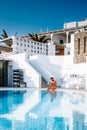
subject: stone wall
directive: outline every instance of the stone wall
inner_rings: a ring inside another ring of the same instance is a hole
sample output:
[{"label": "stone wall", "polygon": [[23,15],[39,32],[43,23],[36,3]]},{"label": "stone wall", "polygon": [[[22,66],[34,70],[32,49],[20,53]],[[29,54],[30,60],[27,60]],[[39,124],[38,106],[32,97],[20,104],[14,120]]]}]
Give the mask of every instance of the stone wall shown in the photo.
[{"label": "stone wall", "polygon": [[[75,34],[74,41],[74,63],[85,63],[86,62],[87,52],[87,32],[79,32]],[[78,55],[78,39],[80,39],[80,52]],[[86,45],[85,49],[86,49],[84,54],[84,38],[86,38]]]}]

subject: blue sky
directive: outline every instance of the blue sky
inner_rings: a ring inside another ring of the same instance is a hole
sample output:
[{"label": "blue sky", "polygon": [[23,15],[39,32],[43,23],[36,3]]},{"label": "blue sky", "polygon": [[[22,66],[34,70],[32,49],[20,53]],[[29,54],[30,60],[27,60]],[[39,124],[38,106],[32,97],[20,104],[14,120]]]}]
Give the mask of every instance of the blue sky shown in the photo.
[{"label": "blue sky", "polygon": [[1,1],[0,2],[0,34],[2,33],[2,29],[5,29],[10,37],[10,35],[14,35],[17,31],[17,35],[24,35],[30,33],[39,33],[41,29],[44,33],[45,31],[46,33],[47,27],[49,31],[61,29],[63,29],[63,25],[65,22],[80,21],[87,17],[87,1],[85,0],[3,0]]}]

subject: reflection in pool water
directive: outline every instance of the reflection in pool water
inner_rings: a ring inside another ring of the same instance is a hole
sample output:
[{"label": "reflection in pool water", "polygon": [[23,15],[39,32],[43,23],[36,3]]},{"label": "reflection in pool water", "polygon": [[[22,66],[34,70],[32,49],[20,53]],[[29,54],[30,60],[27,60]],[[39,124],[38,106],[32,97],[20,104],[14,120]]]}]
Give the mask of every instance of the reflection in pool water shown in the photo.
[{"label": "reflection in pool water", "polygon": [[0,91],[0,130],[87,130],[87,112],[86,108],[87,104],[87,97],[85,94],[81,94],[73,92],[62,92],[56,91],[52,93],[44,90],[27,90],[25,91],[21,90],[13,91],[9,90],[11,91]]}]

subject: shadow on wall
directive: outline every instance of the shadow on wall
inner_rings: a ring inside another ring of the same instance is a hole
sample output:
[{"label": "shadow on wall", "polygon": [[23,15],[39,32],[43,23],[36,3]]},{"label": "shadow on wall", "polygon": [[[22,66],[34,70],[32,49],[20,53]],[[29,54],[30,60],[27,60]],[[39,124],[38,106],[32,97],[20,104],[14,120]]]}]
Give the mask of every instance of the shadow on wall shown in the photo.
[{"label": "shadow on wall", "polygon": [[[44,58],[44,63],[43,64],[45,68],[46,68],[48,72],[50,72],[52,77],[54,77],[57,82],[57,86],[61,86],[61,82],[60,78],[62,74],[61,71],[62,73],[62,67],[61,66],[57,64],[57,63],[56,61],[54,65],[54,60],[52,58],[50,61],[49,57],[46,58]],[[49,80],[50,80],[50,79],[49,78]]]},{"label": "shadow on wall", "polygon": [[61,85],[61,79],[60,81],[61,73],[62,69],[60,65],[58,65],[56,61],[55,65],[53,61],[54,59],[55,58],[50,59],[52,58],[49,58],[49,56],[45,56],[37,55],[39,56],[35,56],[31,57],[30,62],[42,76],[46,81],[47,82],[51,81],[50,80],[50,77],[54,77],[56,79],[58,87],[59,86]]}]

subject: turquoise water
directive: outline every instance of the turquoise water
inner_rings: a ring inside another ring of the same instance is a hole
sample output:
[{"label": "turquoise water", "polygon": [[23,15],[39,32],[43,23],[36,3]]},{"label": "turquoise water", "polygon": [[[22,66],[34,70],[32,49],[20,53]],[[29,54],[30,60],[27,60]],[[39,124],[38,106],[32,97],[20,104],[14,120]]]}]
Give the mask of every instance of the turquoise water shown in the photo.
[{"label": "turquoise water", "polygon": [[27,90],[23,91],[19,90],[14,91],[9,90],[11,91],[0,91],[0,130],[87,130],[87,95],[73,92],[59,92],[59,91],[52,93],[46,91],[34,90]]}]

